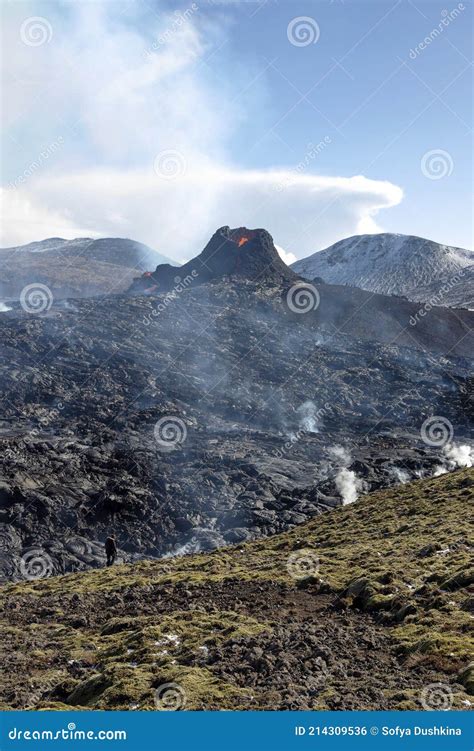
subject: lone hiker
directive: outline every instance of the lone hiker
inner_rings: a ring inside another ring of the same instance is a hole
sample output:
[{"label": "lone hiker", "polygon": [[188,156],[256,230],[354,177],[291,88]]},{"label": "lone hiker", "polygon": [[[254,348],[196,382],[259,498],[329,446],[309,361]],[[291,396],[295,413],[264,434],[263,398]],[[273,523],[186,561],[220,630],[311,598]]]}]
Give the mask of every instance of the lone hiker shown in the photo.
[{"label": "lone hiker", "polygon": [[111,566],[115,561],[117,554],[117,550],[115,538],[115,534],[111,534],[106,540],[105,545],[105,550],[107,558],[107,566]]}]

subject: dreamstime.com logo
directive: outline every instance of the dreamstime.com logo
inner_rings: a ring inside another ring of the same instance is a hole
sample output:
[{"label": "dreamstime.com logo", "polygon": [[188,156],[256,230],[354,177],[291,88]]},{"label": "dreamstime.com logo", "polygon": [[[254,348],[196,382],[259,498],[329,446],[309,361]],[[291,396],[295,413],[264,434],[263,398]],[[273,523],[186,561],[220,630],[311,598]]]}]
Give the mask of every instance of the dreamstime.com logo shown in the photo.
[{"label": "dreamstime.com logo", "polygon": [[292,45],[298,47],[305,47],[312,44],[316,44],[320,37],[320,28],[317,22],[314,18],[307,16],[300,16],[292,19],[288,25],[287,30],[287,38]]},{"label": "dreamstime.com logo", "polygon": [[70,740],[78,741],[85,740],[96,740],[123,741],[127,740],[127,732],[124,730],[100,730],[96,731],[90,730],[77,730],[75,722],[70,722],[67,727],[59,730],[33,730],[12,728],[8,733],[9,739],[14,741],[19,740],[24,740],[28,741],[33,740],[41,741]]},{"label": "dreamstime.com logo", "polygon": [[8,184],[8,189],[16,189],[21,185],[22,185],[50,159],[64,144],[64,138],[60,135],[57,139],[46,146],[21,174]]},{"label": "dreamstime.com logo", "polygon": [[53,36],[53,30],[50,22],[45,17],[34,16],[24,20],[20,28],[20,36],[21,40],[26,46],[37,47],[50,42]]},{"label": "dreamstime.com logo", "polygon": [[57,402],[55,406],[48,409],[37,409],[37,413],[38,427],[35,427],[28,431],[24,438],[25,443],[34,443],[37,438],[41,436],[42,432],[56,420],[57,420],[65,406],[62,402]]},{"label": "dreamstime.com logo", "polygon": [[49,554],[40,548],[35,548],[24,553],[21,558],[19,564],[19,571],[22,577],[26,580],[34,580],[48,578],[54,574],[54,564]]},{"label": "dreamstime.com logo", "polygon": [[319,559],[312,549],[301,549],[291,554],[288,559],[286,565],[287,570],[291,577],[298,580],[305,579],[316,574],[319,569]]},{"label": "dreamstime.com logo", "polygon": [[414,60],[436,40],[453,21],[457,19],[466,8],[466,6],[462,3],[458,3],[458,5],[450,11],[444,9],[441,13],[441,19],[437,26],[432,29],[418,45],[410,49],[409,57]]},{"label": "dreamstime.com logo", "polygon": [[294,313],[303,314],[316,310],[319,306],[320,302],[320,296],[318,290],[312,284],[305,282],[298,282],[289,289],[286,296],[286,302],[289,309]]},{"label": "dreamstime.com logo", "polygon": [[183,154],[177,150],[173,149],[167,149],[158,153],[154,160],[154,170],[156,175],[162,179],[173,180],[183,177],[187,169],[187,163]]},{"label": "dreamstime.com logo", "polygon": [[180,294],[192,284],[199,274],[194,268],[189,275],[188,273],[184,278],[178,275],[174,279],[175,285],[172,290],[163,295],[157,305],[153,308],[151,312],[146,315],[143,320],[143,325],[148,326],[152,323],[154,318],[158,317],[161,313],[165,312],[168,307],[173,301],[177,300]]},{"label": "dreamstime.com logo", "polygon": [[46,285],[37,283],[26,285],[22,290],[20,296],[20,303],[23,310],[28,313],[35,314],[47,312],[51,308],[53,301],[53,295],[51,291]]},{"label": "dreamstime.com logo", "polygon": [[189,7],[183,10],[176,10],[174,13],[174,18],[171,19],[170,24],[157,38],[150,47],[145,50],[145,56],[149,57],[173,40],[173,39],[181,30],[185,25],[191,21],[193,15],[199,10],[199,6],[193,2]]},{"label": "dreamstime.com logo", "polygon": [[289,173],[285,175],[283,179],[274,186],[275,191],[282,192],[286,187],[290,187],[294,184],[295,176],[304,173],[310,165],[312,161],[318,157],[326,147],[332,143],[332,140],[330,136],[326,136],[316,144],[310,142],[307,146],[307,150],[302,159],[295,166],[290,169]]},{"label": "dreamstime.com logo", "polygon": [[[314,434],[315,430],[305,425],[304,425],[295,432],[291,433],[288,439],[281,448],[277,448],[272,452],[275,457],[282,458],[295,447],[298,442],[306,437],[306,436]],[[319,409],[314,411],[312,418],[317,426],[323,418],[328,416],[334,410],[334,404],[327,402]]]},{"label": "dreamstime.com logo", "polygon": [[178,711],[184,709],[187,699],[185,691],[179,684],[173,683],[165,683],[157,688],[154,693],[156,708],[161,711]]},{"label": "dreamstime.com logo", "polygon": [[176,448],[185,442],[187,435],[187,428],[185,423],[180,417],[169,415],[161,418],[157,421],[154,427],[154,434],[155,440],[161,450],[166,449],[171,450]]},{"label": "dreamstime.com logo", "polygon": [[424,176],[431,180],[439,180],[448,177],[452,174],[454,167],[454,162],[452,157],[448,152],[441,149],[433,149],[433,150],[426,152],[421,159],[421,171]]},{"label": "dreamstime.com logo", "polygon": [[420,701],[423,707],[426,711],[448,711],[451,709],[453,702],[453,693],[451,687],[442,683],[433,683],[424,687],[421,693]]},{"label": "dreamstime.com logo", "polygon": [[416,326],[420,320],[420,318],[424,318],[429,313],[433,307],[441,305],[443,300],[447,293],[457,285],[463,278],[465,274],[465,269],[460,269],[456,274],[451,277],[448,281],[439,288],[438,292],[434,295],[417,311],[415,315],[410,316],[409,322],[411,326]]},{"label": "dreamstime.com logo", "polygon": [[439,448],[443,447],[452,441],[454,430],[452,423],[446,417],[434,415],[428,418],[422,424],[420,432],[423,442],[429,446]]}]

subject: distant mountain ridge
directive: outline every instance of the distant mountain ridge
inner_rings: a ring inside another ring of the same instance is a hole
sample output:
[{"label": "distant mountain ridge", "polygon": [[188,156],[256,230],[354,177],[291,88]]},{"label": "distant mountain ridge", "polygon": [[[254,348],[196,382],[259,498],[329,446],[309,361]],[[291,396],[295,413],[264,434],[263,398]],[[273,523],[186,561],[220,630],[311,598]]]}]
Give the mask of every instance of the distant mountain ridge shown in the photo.
[{"label": "distant mountain ridge", "polygon": [[54,237],[20,246],[0,249],[0,294],[7,299],[17,299],[25,286],[29,284],[46,284],[56,299],[67,297],[85,297],[122,292],[129,287],[137,273],[156,266],[161,263],[174,263],[166,257],[146,245],[130,239],[118,238],[77,238],[69,240]]},{"label": "distant mountain ridge", "polygon": [[[293,271],[308,279],[319,277],[327,283],[353,286],[381,294],[405,296],[414,301],[428,302],[431,297],[439,297],[434,304],[448,306],[452,304],[462,307],[469,307],[472,300],[472,285],[470,272],[466,275],[467,282],[464,286],[464,271],[474,264],[474,254],[470,250],[440,244],[420,237],[399,234],[383,233],[374,235],[360,235],[347,238],[292,264]],[[456,287],[456,296],[448,295],[450,288]],[[415,292],[423,289],[421,296]]]}]

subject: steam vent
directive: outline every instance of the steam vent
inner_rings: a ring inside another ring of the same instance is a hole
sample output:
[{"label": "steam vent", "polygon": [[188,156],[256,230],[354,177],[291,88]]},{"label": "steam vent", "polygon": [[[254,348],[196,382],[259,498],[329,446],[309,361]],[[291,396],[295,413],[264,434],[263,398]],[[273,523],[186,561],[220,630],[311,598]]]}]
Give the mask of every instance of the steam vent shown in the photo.
[{"label": "steam vent", "polygon": [[178,273],[182,280],[189,276],[193,278],[193,285],[200,284],[227,276],[233,278],[243,278],[268,284],[282,285],[292,283],[299,278],[280,258],[269,233],[263,229],[248,229],[244,227],[235,229],[225,226],[216,231],[202,252],[195,258],[179,268],[166,264],[159,265],[153,273],[148,272],[134,281],[129,293],[136,294],[144,293],[161,294],[171,290],[176,284],[175,278]]}]

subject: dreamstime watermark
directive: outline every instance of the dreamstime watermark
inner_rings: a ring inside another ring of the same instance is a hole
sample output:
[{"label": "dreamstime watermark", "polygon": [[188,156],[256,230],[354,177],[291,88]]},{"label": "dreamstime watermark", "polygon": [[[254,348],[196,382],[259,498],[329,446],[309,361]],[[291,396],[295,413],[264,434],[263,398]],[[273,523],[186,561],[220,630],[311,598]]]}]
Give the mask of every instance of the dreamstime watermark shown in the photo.
[{"label": "dreamstime watermark", "polygon": [[21,40],[26,46],[37,47],[50,42],[53,36],[53,29],[51,24],[46,18],[38,16],[33,16],[25,19],[21,25],[20,30],[20,36]]},{"label": "dreamstime watermark", "polygon": [[427,152],[422,156],[421,163],[421,170],[424,176],[431,180],[439,180],[445,177],[449,177],[452,173],[454,168],[454,162],[450,153],[441,149],[434,149]]},{"label": "dreamstime watermark", "polygon": [[46,729],[36,730],[12,728],[8,733],[9,740],[23,740],[28,741],[35,740],[44,741],[67,740],[96,740],[127,741],[127,732],[124,730],[101,730],[97,731],[89,730],[77,730],[75,722],[70,722],[67,727],[59,730],[48,730]]},{"label": "dreamstime watermark", "polygon": [[[290,434],[287,441],[283,444],[282,448],[276,450],[272,452],[274,457],[282,458],[294,448],[298,442],[302,440],[306,436],[319,432],[304,426],[298,429],[297,431]],[[315,411],[312,417],[316,425],[318,424],[320,420],[329,414],[333,409],[333,405],[327,402],[321,408]]]},{"label": "dreamstime watermark", "polygon": [[39,427],[32,428],[24,437],[24,441],[27,443],[35,440],[35,438],[41,436],[43,429],[51,425],[60,415],[63,410],[65,405],[59,401],[51,409],[47,408],[37,408],[35,416],[39,423]]},{"label": "dreamstime watermark", "polygon": [[286,302],[288,307],[292,312],[300,314],[305,314],[309,312],[314,311],[320,306],[320,296],[316,287],[308,282],[296,282],[288,291],[286,297]]},{"label": "dreamstime watermark", "polygon": [[38,170],[46,163],[51,156],[55,154],[58,149],[64,145],[64,138],[60,136],[41,151],[36,159],[19,175],[6,186],[10,189],[16,189],[23,184]]},{"label": "dreamstime watermark", "polygon": [[180,151],[173,149],[167,149],[158,153],[155,158],[153,167],[156,175],[162,179],[173,180],[180,178],[186,173],[187,167],[187,163],[185,157]]},{"label": "dreamstime watermark", "polygon": [[175,284],[172,290],[164,294],[155,308],[143,318],[143,325],[148,326],[153,322],[153,319],[157,317],[166,310],[171,303],[176,300],[181,293],[193,283],[193,281],[200,275],[194,268],[191,273],[182,278],[178,275],[174,278]]},{"label": "dreamstime watermark", "polygon": [[287,560],[286,567],[288,572],[291,577],[298,580],[305,579],[316,574],[319,570],[319,558],[312,549],[304,548],[291,554]]},{"label": "dreamstime watermark", "polygon": [[45,284],[33,283],[24,287],[20,294],[20,303],[23,310],[30,314],[35,314],[47,312],[51,308],[53,301],[53,295],[50,289]]},{"label": "dreamstime watermark", "polygon": [[429,446],[441,448],[451,442],[454,434],[454,429],[452,424],[446,417],[436,415],[428,418],[422,424],[420,432],[423,442]]},{"label": "dreamstime watermark", "polygon": [[296,165],[290,169],[289,174],[285,176],[284,180],[275,185],[275,190],[280,192],[293,183],[293,176],[301,174],[310,166],[311,162],[319,156],[332,141],[331,136],[326,136],[315,145],[311,141],[307,146],[307,150],[302,160]]},{"label": "dreamstime watermark", "polygon": [[317,22],[314,18],[307,16],[300,16],[292,19],[288,25],[287,30],[287,38],[292,45],[298,47],[305,47],[312,44],[316,44],[320,37],[320,28]]},{"label": "dreamstime watermark", "polygon": [[446,10],[446,9],[441,12],[441,19],[437,27],[434,27],[428,35],[417,45],[413,48],[410,49],[409,56],[411,59],[415,59],[437,39],[451,23],[459,17],[466,8],[463,3],[459,3],[456,7],[450,11]]},{"label": "dreamstime watermark", "polygon": [[174,13],[174,17],[168,26],[145,51],[144,54],[148,57],[170,42],[173,38],[185,25],[189,23],[193,15],[199,10],[199,6],[193,2],[189,7],[182,11],[177,9]]},{"label": "dreamstime watermark", "polygon": [[154,434],[155,440],[161,450],[166,449],[171,450],[184,443],[187,437],[187,428],[185,422],[177,416],[172,415],[168,415],[159,419],[154,426]]},{"label": "dreamstime watermark", "polygon": [[196,536],[194,536],[185,543],[176,545],[172,550],[164,554],[161,558],[165,559],[178,558],[184,556],[200,552],[201,548],[199,541]]},{"label": "dreamstime watermark", "polygon": [[434,295],[417,311],[415,315],[410,316],[409,322],[411,326],[416,326],[421,318],[425,317],[432,308],[440,305],[447,293],[461,281],[465,274],[465,270],[461,269],[444,284],[440,287],[439,291]]},{"label": "dreamstime watermark", "polygon": [[424,687],[421,693],[420,701],[423,707],[426,711],[449,711],[452,707],[454,698],[451,687],[446,684],[440,683],[433,683]]},{"label": "dreamstime watermark", "polygon": [[34,548],[24,553],[21,557],[19,564],[19,571],[22,577],[27,580],[34,580],[48,578],[54,574],[54,563],[50,556],[41,548]]},{"label": "dreamstime watermark", "polygon": [[155,707],[160,711],[176,711],[184,709],[187,701],[187,697],[185,691],[179,684],[170,682],[160,685],[154,692]]}]

